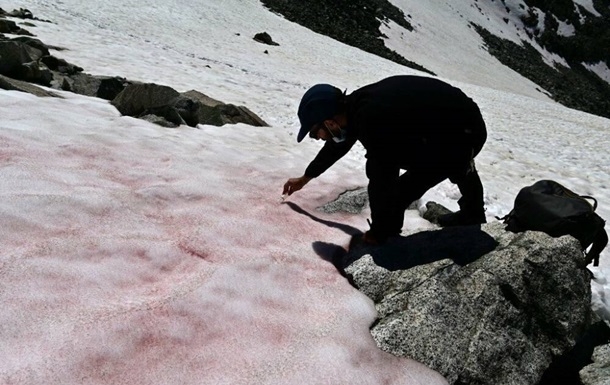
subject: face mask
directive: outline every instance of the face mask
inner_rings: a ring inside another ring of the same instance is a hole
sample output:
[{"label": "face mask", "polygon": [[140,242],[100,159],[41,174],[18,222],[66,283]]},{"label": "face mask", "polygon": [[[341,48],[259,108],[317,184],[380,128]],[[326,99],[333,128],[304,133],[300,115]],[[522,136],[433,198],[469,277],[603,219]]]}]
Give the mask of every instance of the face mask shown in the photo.
[{"label": "face mask", "polygon": [[339,136],[334,136],[333,134],[332,140],[336,143],[340,143],[344,142],[347,138],[347,130],[342,128],[340,128],[340,131]]}]

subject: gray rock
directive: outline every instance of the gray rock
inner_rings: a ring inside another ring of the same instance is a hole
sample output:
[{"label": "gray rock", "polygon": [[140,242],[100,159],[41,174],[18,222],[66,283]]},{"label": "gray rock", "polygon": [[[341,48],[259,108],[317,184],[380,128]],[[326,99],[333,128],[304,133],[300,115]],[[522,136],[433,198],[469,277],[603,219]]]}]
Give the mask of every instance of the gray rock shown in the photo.
[{"label": "gray rock", "polygon": [[173,105],[187,124],[194,127],[198,124],[221,126],[225,124],[231,124],[242,123],[254,126],[268,126],[268,124],[247,108],[242,106],[237,106],[230,104],[226,104],[210,97],[196,90],[191,90],[181,94]]},{"label": "gray rock", "polygon": [[53,73],[44,64],[39,61],[33,61],[22,65],[19,72],[15,73],[19,79],[47,86],[51,85],[53,78]]},{"label": "gray rock", "polygon": [[[127,85],[133,84],[126,79],[120,77],[96,76],[81,72],[70,76],[66,76],[62,77],[62,81],[57,83],[61,89],[84,95],[98,97],[107,100],[113,100],[124,90]],[[61,76],[55,76],[58,78]]]},{"label": "gray rock", "polygon": [[32,37],[26,36],[19,36],[12,39],[11,40],[11,41],[25,44],[40,51],[41,51],[43,56],[48,55],[49,55],[49,47],[41,41],[38,39]]},{"label": "gray rock", "polygon": [[581,380],[584,385],[610,385],[610,344],[595,347],[592,359],[593,363],[587,366],[580,371],[580,376]]},{"label": "gray rock", "polygon": [[41,97],[59,97],[59,95],[47,91],[41,88],[24,81],[17,80],[0,75],[0,87],[1,89],[18,91],[25,92]]},{"label": "gray rock", "polygon": [[438,218],[443,215],[447,214],[452,213],[452,211],[441,205],[435,202],[426,202],[426,210],[424,214],[423,213],[423,218],[433,223],[438,224]]},{"label": "gray rock", "polygon": [[8,33],[12,34],[16,32],[20,29],[15,22],[5,19],[0,19],[0,33]]},{"label": "gray rock", "polygon": [[253,39],[258,42],[261,43],[274,46],[279,46],[279,44],[273,41],[273,40],[270,35],[266,32],[256,33]]},{"label": "gray rock", "polygon": [[504,230],[504,225],[498,222],[479,226],[467,226],[428,231],[394,239],[381,247],[350,251],[345,258],[348,265],[345,271],[357,287],[374,301],[379,315],[370,332],[380,348],[397,356],[410,357],[427,365],[443,374],[451,384],[537,384],[555,356],[559,356],[571,349],[590,324],[592,315],[590,305],[590,278],[578,241],[571,237],[553,238],[541,232],[510,233]]},{"label": "gray rock", "polygon": [[6,33],[20,35],[34,36],[33,34],[26,30],[20,27],[14,22],[6,19],[0,18],[0,33]]},{"label": "gray rock", "polygon": [[66,75],[74,75],[83,71],[83,68],[69,63],[63,59],[57,58],[51,55],[46,55],[41,58],[42,62],[50,69]]},{"label": "gray rock", "polygon": [[180,126],[176,124],[169,121],[162,117],[152,114],[148,114],[140,117],[140,119],[168,128],[175,128]]},{"label": "gray rock", "polygon": [[361,213],[364,209],[368,207],[369,200],[368,195],[367,188],[359,188],[359,189],[344,191],[337,199],[318,208],[321,211],[327,213],[346,212],[356,214]]},{"label": "gray rock", "polygon": [[129,116],[138,117],[145,113],[148,110],[169,106],[173,104],[180,94],[171,87],[150,83],[134,84],[129,85],[110,102],[118,109],[121,114]]},{"label": "gray rock", "polygon": [[16,9],[8,13],[8,16],[13,17],[25,19],[34,19],[32,12],[27,9],[23,8],[19,8],[18,10]]},{"label": "gray rock", "polygon": [[16,75],[19,76],[23,70],[22,65],[28,63],[35,62],[43,56],[43,52],[40,50],[30,46],[24,43],[10,40],[8,41],[4,40],[0,42],[0,74],[12,77]]}]

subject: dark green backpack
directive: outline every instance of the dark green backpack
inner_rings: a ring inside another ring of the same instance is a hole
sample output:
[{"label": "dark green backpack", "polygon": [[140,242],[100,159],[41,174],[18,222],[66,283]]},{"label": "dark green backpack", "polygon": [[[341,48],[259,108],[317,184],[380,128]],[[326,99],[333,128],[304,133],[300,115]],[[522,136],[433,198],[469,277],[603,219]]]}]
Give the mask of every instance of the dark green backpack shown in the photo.
[{"label": "dark green backpack", "polygon": [[[570,235],[579,240],[584,252],[591,245],[590,249],[586,254],[588,264],[594,261],[594,266],[598,266],[600,253],[608,243],[608,236],[604,228],[605,222],[595,211],[598,202],[592,197],[579,195],[556,182],[551,180],[542,180],[520,190],[515,200],[514,207],[510,213],[503,218],[499,218],[507,225],[506,229],[513,232],[520,232],[528,230],[542,231],[554,237]],[[588,201],[593,201],[593,205]]]}]

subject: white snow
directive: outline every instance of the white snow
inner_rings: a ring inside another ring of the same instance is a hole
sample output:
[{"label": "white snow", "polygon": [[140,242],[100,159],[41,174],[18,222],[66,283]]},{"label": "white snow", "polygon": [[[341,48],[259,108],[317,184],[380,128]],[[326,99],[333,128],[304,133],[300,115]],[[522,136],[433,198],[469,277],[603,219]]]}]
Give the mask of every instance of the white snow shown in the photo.
[{"label": "white snow", "polygon": [[574,0],[574,3],[578,4],[584,8],[589,12],[595,16],[601,16],[601,15],[595,8],[593,4],[593,0]]},{"label": "white snow", "polygon": [[[357,147],[326,173],[287,200],[323,222],[280,204],[281,187],[289,177],[300,176],[321,145],[317,141],[296,142],[296,107],[303,92],[314,83],[327,82],[351,90],[390,75],[414,71],[314,33],[265,10],[257,0],[191,1],[98,0],[94,2],[31,0],[23,4],[0,0],[3,10],[26,7],[38,17],[55,21],[28,28],[47,44],[69,48],[52,54],[85,68],[86,72],[168,85],[180,91],[195,89],[225,102],[245,105],[272,125],[263,129],[242,125],[165,128],[119,114],[107,101],[57,91],[63,98],[37,98],[28,94],[0,90],[0,303],[0,383],[97,384],[118,383],[165,384],[443,384],[443,379],[419,363],[385,354],[376,347],[368,329],[376,314],[372,302],[340,276],[328,259],[349,244],[351,231],[367,229],[367,214],[323,214],[315,208],[336,198],[342,191],[365,185],[363,148]],[[388,45],[403,46],[404,56],[429,68],[473,97],[480,106],[488,125],[489,139],[476,161],[485,187],[488,221],[508,212],[519,189],[541,178],[555,179],[578,192],[598,198],[600,216],[610,219],[609,120],[560,106],[535,89],[536,85],[495,62],[483,49],[477,35],[439,2],[396,1],[415,21],[417,32],[389,36]],[[593,307],[610,320],[610,252],[606,250],[595,273]],[[444,182],[425,195],[419,206],[432,199],[455,210],[459,196],[453,185]],[[406,212],[404,233],[432,227],[415,209]],[[266,30],[280,46],[271,48],[252,41],[253,34]],[[388,32],[400,31],[393,24]]]},{"label": "white snow", "polygon": [[567,22],[563,21],[557,19],[559,26],[557,30],[558,35],[566,37],[573,36],[575,32],[575,28],[574,25],[566,23]]},{"label": "white snow", "polygon": [[582,65],[586,67],[588,69],[593,72],[601,78],[605,80],[606,82],[610,83],[610,69],[606,63],[601,61],[593,64],[589,63],[582,63]]}]

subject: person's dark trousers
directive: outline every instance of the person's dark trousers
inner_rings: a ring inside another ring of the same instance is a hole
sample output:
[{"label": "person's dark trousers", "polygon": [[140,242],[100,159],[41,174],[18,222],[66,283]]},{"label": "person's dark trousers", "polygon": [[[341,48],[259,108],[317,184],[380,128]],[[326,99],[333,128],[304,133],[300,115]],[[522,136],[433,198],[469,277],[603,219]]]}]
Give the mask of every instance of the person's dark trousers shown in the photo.
[{"label": "person's dark trousers", "polygon": [[451,177],[450,179],[452,183],[456,184],[462,196],[458,201],[458,204],[463,214],[469,217],[478,218],[484,218],[484,195],[483,186],[473,161],[472,161],[469,169],[463,175]]},{"label": "person's dark trousers", "polygon": [[400,212],[403,213],[411,203],[419,199],[430,189],[446,179],[450,179],[452,183],[456,184],[462,196],[458,201],[460,211],[454,214],[450,214],[444,218],[444,223],[439,223],[444,226],[478,223],[485,223],[484,196],[483,186],[474,164],[474,160],[472,160],[468,169],[456,175],[449,176],[443,173],[423,172],[405,172],[399,179],[399,192],[401,200]]},{"label": "person's dark trousers", "polygon": [[430,189],[449,177],[448,175],[430,172],[411,172],[407,171],[399,177],[399,194],[401,201],[401,208],[403,214],[410,204],[419,199]]}]

